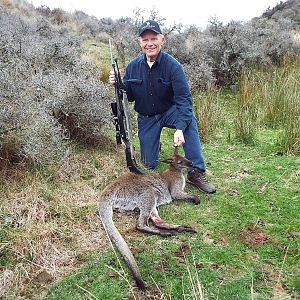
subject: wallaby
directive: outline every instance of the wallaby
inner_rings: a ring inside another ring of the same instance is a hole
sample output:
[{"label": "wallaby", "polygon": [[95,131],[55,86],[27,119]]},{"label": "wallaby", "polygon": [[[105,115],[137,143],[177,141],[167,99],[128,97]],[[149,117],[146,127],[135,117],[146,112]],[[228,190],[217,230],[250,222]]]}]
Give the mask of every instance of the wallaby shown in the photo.
[{"label": "wallaby", "polygon": [[[197,232],[194,228],[187,226],[168,224],[160,218],[157,210],[157,206],[169,203],[175,199],[189,200],[198,205],[201,202],[197,196],[187,194],[184,190],[185,184],[185,178],[182,173],[182,169],[192,167],[192,162],[180,155],[176,146],[174,156],[162,161],[170,165],[169,169],[161,173],[156,173],[152,172],[144,175],[137,174],[130,172],[126,173],[118,178],[104,189],[100,196],[98,205],[100,218],[107,234],[127,263],[138,287],[142,290],[146,290],[146,285],[141,275],[136,262],[127,244],[115,226],[113,220],[113,209],[118,209],[128,211],[132,211],[137,208],[140,213],[136,228],[143,232],[165,236],[169,236],[174,235],[179,232]],[[149,218],[153,223],[156,228],[148,226]]]}]

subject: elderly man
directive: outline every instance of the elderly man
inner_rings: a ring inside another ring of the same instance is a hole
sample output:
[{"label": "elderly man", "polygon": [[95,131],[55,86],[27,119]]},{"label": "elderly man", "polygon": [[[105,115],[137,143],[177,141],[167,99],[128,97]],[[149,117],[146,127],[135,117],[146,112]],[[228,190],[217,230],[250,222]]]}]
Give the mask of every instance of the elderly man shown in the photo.
[{"label": "elderly man", "polygon": [[[192,100],[192,96],[182,65],[173,57],[162,50],[162,46],[165,40],[160,27],[158,23],[152,20],[148,20],[141,25],[139,29],[139,41],[143,54],[130,61],[126,68],[123,80],[129,101],[135,101],[134,109],[138,112],[138,135],[140,143],[141,158],[146,167],[153,169],[158,165],[159,161],[160,136],[163,127],[173,128],[176,129],[174,135],[174,144],[183,146],[186,157],[193,162],[193,166],[188,173],[187,178],[190,183],[196,186],[202,191],[208,193],[212,193],[216,192],[216,188],[208,181],[205,175],[205,166],[197,124],[193,110]],[[109,78],[110,83],[114,84],[115,80],[113,70]]]}]

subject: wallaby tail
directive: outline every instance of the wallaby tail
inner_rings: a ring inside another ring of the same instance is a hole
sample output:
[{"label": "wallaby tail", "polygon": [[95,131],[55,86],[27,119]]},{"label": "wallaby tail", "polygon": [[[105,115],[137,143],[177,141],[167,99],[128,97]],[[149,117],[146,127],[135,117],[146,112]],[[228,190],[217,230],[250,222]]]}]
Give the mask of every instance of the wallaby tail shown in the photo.
[{"label": "wallaby tail", "polygon": [[126,262],[139,289],[144,290],[146,289],[146,284],[142,278],[138,267],[134,257],[133,257],[132,253],[123,237],[121,235],[118,230],[114,224],[112,219],[113,213],[112,207],[108,205],[103,204],[99,206],[99,215],[105,230],[108,236]]}]

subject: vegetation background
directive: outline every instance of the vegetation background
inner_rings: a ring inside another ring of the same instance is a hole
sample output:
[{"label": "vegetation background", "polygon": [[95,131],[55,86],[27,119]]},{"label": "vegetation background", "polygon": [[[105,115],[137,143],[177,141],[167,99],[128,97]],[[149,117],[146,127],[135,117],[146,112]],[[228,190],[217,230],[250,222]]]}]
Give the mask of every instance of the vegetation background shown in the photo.
[{"label": "vegetation background", "polygon": [[[224,24],[213,18],[203,31],[195,27],[178,24],[163,28],[167,39],[165,49],[183,63],[191,86],[210,179],[218,186],[218,193],[212,196],[198,195],[203,199],[199,207],[179,202],[160,208],[161,216],[173,222],[191,224],[199,229],[196,235],[182,235],[167,239],[142,235],[134,230],[136,214],[117,215],[116,222],[132,249],[149,287],[145,294],[137,291],[123,263],[118,261],[108,242],[98,219],[96,210],[97,196],[102,188],[121,173],[126,172],[123,149],[115,146],[114,127],[111,121],[110,103],[115,96],[107,81],[110,65],[108,39],[113,39],[114,53],[123,68],[130,59],[140,52],[136,37],[138,25],[149,18],[165,23],[157,11],[144,12],[137,8],[135,18],[97,19],[80,11],[70,14],[60,9],[51,10],[45,6],[35,9],[28,1],[14,0],[0,0],[0,239],[0,298],[7,299],[298,299],[300,292],[299,249],[300,177],[300,66],[299,49],[300,1],[296,0],[282,2],[247,23],[235,22]],[[163,130],[161,156],[166,157],[172,152],[172,130]],[[188,185],[189,192],[200,193]],[[139,146],[135,136],[137,154]]]}]

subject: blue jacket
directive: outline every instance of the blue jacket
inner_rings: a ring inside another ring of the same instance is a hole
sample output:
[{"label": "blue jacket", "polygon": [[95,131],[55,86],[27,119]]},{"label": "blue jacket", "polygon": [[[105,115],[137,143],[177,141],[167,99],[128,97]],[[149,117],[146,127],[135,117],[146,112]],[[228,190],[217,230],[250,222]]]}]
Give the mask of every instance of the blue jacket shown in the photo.
[{"label": "blue jacket", "polygon": [[135,101],[134,109],[139,113],[143,115],[154,115],[163,113],[169,109],[172,105],[176,105],[178,112],[178,116],[176,124],[176,129],[184,130],[188,125],[192,119],[193,115],[192,100],[192,96],[182,65],[172,56],[162,51],[161,50],[151,70],[147,63],[145,54],[143,54],[130,61],[126,68],[123,80],[126,87],[127,96],[129,101]]}]

